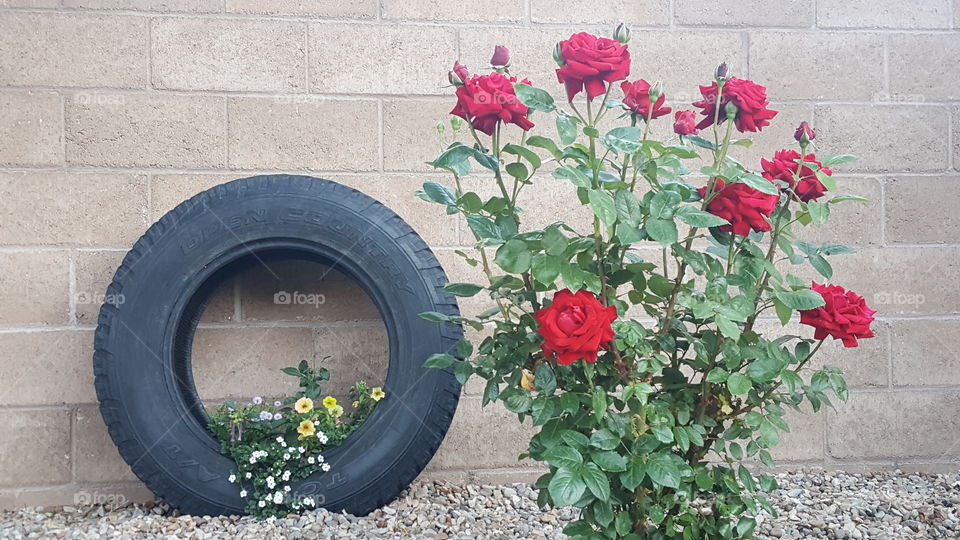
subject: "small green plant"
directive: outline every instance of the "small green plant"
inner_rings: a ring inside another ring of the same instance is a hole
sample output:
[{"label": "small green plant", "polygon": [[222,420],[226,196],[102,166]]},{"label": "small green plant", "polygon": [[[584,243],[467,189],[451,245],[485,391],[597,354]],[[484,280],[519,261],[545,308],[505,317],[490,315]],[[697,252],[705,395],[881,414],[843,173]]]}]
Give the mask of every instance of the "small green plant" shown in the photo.
[{"label": "small green plant", "polygon": [[224,402],[210,418],[209,429],[221,446],[221,451],[237,463],[228,480],[238,485],[241,497],[247,500],[246,513],[269,520],[289,513],[312,508],[322,503],[310,496],[301,496],[293,491],[293,483],[319,472],[327,472],[332,468],[322,453],[340,444],[366,420],[374,408],[386,395],[380,386],[371,388],[363,381],[358,382],[349,390],[353,403],[349,412],[332,396],[325,396],[318,405],[313,401],[321,396],[320,383],[329,380],[329,371],[321,366],[313,366],[302,360],[297,367],[282,368],[282,372],[298,378],[300,389],[295,395],[269,402],[258,395],[242,407],[233,401]]}]

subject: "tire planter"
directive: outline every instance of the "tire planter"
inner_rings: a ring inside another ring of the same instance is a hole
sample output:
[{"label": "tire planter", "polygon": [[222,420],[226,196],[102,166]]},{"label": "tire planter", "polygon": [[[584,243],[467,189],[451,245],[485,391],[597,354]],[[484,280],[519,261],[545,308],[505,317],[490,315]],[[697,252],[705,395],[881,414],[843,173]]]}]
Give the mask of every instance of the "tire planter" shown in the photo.
[{"label": "tire planter", "polygon": [[120,454],[136,474],[158,497],[187,514],[208,515],[244,513],[238,485],[227,482],[234,461],[220,454],[218,445],[206,430],[207,417],[196,391],[191,368],[191,346],[198,321],[215,288],[238,268],[277,258],[296,258],[332,264],[357,280],[377,306],[388,334],[389,362],[385,386],[388,397],[344,444],[323,453],[333,468],[294,485],[297,494],[314,496],[324,508],[364,515],[395,498],[426,466],[446,434],[459,400],[460,387],[451,371],[422,368],[423,361],[432,353],[452,350],[463,333],[455,324],[439,325],[421,320],[417,315],[428,310],[458,315],[455,299],[442,289],[447,280],[437,260],[423,240],[402,219],[379,202],[355,190],[327,180],[303,176],[270,175],[241,179],[214,187],[182,203],[153,225],[127,254],[108,289],[108,298],[123,298],[123,304],[101,306],[95,338],[94,370],[101,413]]}]

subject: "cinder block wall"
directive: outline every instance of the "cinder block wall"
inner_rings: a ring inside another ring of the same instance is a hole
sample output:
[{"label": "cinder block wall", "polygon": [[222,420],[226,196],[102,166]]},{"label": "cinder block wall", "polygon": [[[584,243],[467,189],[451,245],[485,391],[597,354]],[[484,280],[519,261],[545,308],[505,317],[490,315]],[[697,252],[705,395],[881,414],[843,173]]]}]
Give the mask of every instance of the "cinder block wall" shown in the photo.
[{"label": "cinder block wall", "polygon": [[[452,251],[470,243],[463,223],[411,197],[421,180],[441,177],[422,164],[440,149],[433,129],[453,105],[444,75],[456,57],[475,69],[482,69],[496,43],[514,50],[514,71],[559,94],[549,54],[556,41],[582,29],[609,34],[617,21],[633,25],[633,78],[662,79],[672,104],[689,102],[720,61],[766,86],[780,116],[740,158],[758,167],[758,159],[792,143],[792,130],[802,118],[817,126],[821,151],[858,153],[863,159],[837,173],[841,186],[872,201],[838,210],[834,227],[809,233],[812,241],[840,240],[858,246],[859,254],[835,260],[835,282],[861,292],[880,311],[876,337],[847,352],[830,343],[823,360],[849,371],[851,403],[827,414],[794,416],[795,427],[778,452],[786,467],[956,469],[960,452],[960,294],[959,189],[960,57],[960,0],[774,0],[647,0],[436,2],[417,0],[298,1],[292,0],[1,0],[0,21],[0,507],[148,497],[112,447],[96,410],[90,357],[98,302],[120,257],[152,222],[188,196],[229,179],[258,173],[293,172],[329,177],[367,192],[400,213],[428,240],[454,280],[468,280],[471,271]],[[368,371],[342,371],[344,377],[376,377],[386,347],[375,311],[356,298],[350,281],[334,274],[321,281],[290,276],[288,291],[319,292],[329,299],[323,310],[278,311],[268,288],[252,273],[225,287],[208,311],[195,347],[203,384],[242,396],[257,390],[255,370],[325,353],[341,360],[360,354],[372,359]],[[529,433],[498,407],[481,412],[476,385],[469,385],[445,446],[425,475],[490,482],[534,476],[516,460]],[[538,201],[526,204],[531,225],[575,214],[562,184],[545,180]]]}]

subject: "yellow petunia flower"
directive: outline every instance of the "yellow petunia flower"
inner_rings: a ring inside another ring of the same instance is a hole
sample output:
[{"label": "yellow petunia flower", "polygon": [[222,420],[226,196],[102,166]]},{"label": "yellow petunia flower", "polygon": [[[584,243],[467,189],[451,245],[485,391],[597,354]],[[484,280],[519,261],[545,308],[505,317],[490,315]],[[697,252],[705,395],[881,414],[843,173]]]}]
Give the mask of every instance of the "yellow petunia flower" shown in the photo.
[{"label": "yellow petunia flower", "polygon": [[309,420],[302,420],[296,429],[299,434],[299,439],[302,440],[310,436],[314,435],[315,429],[313,422]]},{"label": "yellow petunia flower", "polygon": [[334,408],[338,406],[336,398],[328,396],[323,399],[322,403],[325,408],[329,410]]},{"label": "yellow petunia flower", "polygon": [[376,402],[377,402],[384,398],[386,394],[381,387],[374,387],[371,392],[371,398]]},{"label": "yellow petunia flower", "polygon": [[343,406],[337,405],[332,408],[328,410],[333,417],[337,418],[341,416],[344,412]]},{"label": "yellow petunia flower", "polygon": [[307,413],[313,410],[314,404],[310,398],[302,397],[295,402],[294,408],[296,412],[302,414]]}]

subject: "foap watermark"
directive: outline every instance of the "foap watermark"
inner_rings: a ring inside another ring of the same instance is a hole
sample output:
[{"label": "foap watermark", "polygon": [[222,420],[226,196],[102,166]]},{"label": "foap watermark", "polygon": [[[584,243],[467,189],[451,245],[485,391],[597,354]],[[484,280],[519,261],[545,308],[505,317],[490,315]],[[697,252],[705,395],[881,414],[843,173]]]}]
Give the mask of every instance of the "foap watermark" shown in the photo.
[{"label": "foap watermark", "polygon": [[925,303],[925,296],[920,293],[907,293],[899,291],[882,291],[874,294],[873,300],[875,305],[917,306],[919,306]]},{"label": "foap watermark", "polygon": [[123,105],[125,102],[125,96],[122,94],[94,92],[82,92],[74,95],[74,102],[83,105]]},{"label": "foap watermark", "polygon": [[112,506],[121,506],[126,504],[128,500],[126,496],[120,493],[114,493],[106,492],[81,490],[75,493],[73,497],[73,503],[77,506],[95,505]]},{"label": "foap watermark", "polygon": [[896,94],[885,92],[879,92],[873,95],[873,104],[921,104],[925,102],[925,96],[922,94]]},{"label": "foap watermark", "polygon": [[279,291],[273,295],[274,304],[279,305],[303,305],[312,306],[318,308],[325,303],[326,299],[324,294],[314,293],[304,293],[297,291],[290,292],[284,291]]},{"label": "foap watermark", "polygon": [[95,293],[84,291],[76,293],[74,297],[77,305],[99,305],[106,304],[118,307],[126,302],[123,293],[111,294]]}]

